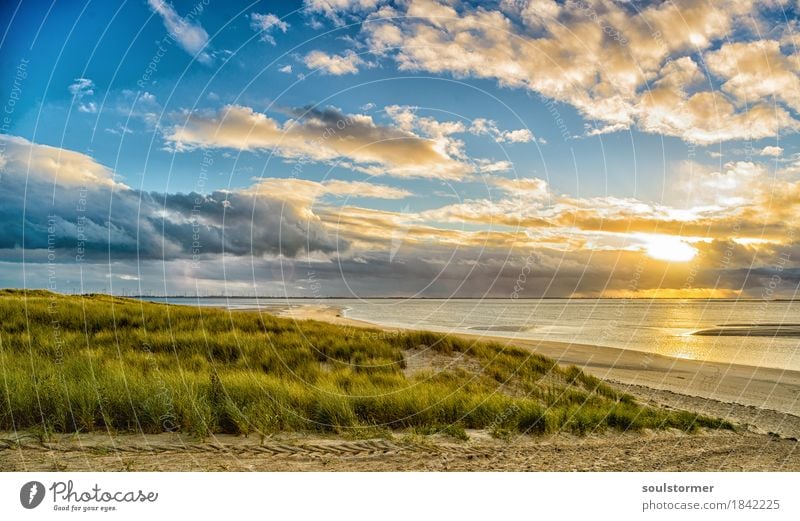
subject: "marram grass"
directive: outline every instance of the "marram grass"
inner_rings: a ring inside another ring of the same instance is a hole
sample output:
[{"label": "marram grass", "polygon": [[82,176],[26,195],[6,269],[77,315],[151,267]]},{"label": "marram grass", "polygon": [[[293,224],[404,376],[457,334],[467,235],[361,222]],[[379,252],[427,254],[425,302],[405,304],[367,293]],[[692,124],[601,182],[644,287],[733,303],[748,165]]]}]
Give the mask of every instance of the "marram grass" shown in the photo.
[{"label": "marram grass", "polygon": [[[178,430],[203,436],[212,433],[267,434],[285,431],[325,431],[357,436],[402,430],[420,434],[442,432],[463,438],[467,429],[487,429],[497,436],[567,432],[581,435],[604,430],[731,428],[726,422],[686,412],[660,409],[642,405],[575,367],[562,368],[551,359],[501,344],[475,342],[428,332],[412,332],[393,335],[370,334],[315,321],[297,322],[258,313],[163,305],[101,295],[64,296],[43,291],[0,290],[0,430],[40,430],[46,433],[106,430],[154,433]],[[454,363],[446,368],[405,376],[406,359],[425,350],[450,356]]]}]

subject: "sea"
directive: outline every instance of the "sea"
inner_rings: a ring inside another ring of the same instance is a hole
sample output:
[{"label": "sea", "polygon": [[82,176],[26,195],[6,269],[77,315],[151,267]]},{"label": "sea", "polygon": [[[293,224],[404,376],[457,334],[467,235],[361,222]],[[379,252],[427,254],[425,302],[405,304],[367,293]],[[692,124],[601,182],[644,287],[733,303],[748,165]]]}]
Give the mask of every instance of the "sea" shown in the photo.
[{"label": "sea", "polygon": [[186,305],[224,307],[232,309],[276,309],[307,305],[323,305],[341,308],[344,316],[378,325],[430,330],[441,332],[476,333],[502,337],[553,341],[620,348],[680,358],[800,371],[800,301],[666,299],[337,299],[160,297],[145,300]]}]

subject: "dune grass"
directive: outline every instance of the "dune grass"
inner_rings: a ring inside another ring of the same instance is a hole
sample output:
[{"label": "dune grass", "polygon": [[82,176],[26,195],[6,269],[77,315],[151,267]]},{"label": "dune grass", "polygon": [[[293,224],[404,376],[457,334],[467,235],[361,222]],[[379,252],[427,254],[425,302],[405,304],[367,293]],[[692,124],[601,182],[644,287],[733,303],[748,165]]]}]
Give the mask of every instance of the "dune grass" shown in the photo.
[{"label": "dune grass", "polygon": [[[487,429],[499,436],[564,432],[583,434],[606,429],[629,430],[676,428],[691,432],[699,427],[730,428],[726,422],[702,416],[644,406],[575,367],[563,368],[548,358],[500,344],[479,343],[428,332],[412,332],[395,335],[367,334],[318,321],[297,322],[260,313],[156,304],[101,295],[64,296],[44,291],[1,290],[0,295],[0,430],[40,429],[46,433],[105,430],[153,433],[175,430],[204,436],[211,433],[268,434],[284,431],[323,431],[358,436],[402,430],[423,434],[442,432],[463,438],[467,429]],[[425,350],[453,357],[452,367],[407,376],[403,371],[407,358]],[[474,370],[464,370],[466,360]]]}]

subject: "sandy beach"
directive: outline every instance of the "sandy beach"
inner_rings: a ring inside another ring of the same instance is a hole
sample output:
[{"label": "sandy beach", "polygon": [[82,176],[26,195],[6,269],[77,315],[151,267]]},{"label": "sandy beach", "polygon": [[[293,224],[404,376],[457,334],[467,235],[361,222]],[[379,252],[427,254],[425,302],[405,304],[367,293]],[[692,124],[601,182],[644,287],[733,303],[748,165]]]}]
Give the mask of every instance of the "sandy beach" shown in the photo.
[{"label": "sandy beach", "polygon": [[[724,418],[741,425],[756,433],[773,433],[790,438],[800,438],[800,372],[666,357],[637,351],[587,345],[505,338],[484,334],[459,334],[461,337],[516,346],[551,357],[566,365],[575,365],[596,376],[605,380],[645,401],[670,407],[691,410]],[[398,330],[346,317],[339,307],[326,305],[305,305],[269,311],[280,316],[297,320],[318,320],[351,327],[380,329],[389,332]]]}]

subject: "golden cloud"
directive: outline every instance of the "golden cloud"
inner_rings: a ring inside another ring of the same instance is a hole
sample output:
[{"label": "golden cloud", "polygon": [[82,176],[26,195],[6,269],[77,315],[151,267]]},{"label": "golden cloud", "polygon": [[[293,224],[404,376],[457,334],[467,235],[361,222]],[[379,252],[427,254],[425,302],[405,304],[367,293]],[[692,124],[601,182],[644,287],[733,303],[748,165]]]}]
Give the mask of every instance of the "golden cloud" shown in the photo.
[{"label": "golden cloud", "polygon": [[354,166],[375,175],[386,174],[401,177],[421,177],[459,179],[472,170],[470,166],[449,155],[440,141],[423,137],[399,128],[377,125],[370,116],[362,115],[344,114],[334,109],[320,110],[310,109],[299,113],[297,118],[281,123],[248,107],[229,104],[215,113],[192,112],[186,115],[184,124],[174,126],[166,132],[166,140],[178,151],[196,148],[228,148],[244,150],[274,150],[280,157],[297,158],[309,158],[319,161],[342,160],[356,162]]}]

